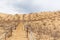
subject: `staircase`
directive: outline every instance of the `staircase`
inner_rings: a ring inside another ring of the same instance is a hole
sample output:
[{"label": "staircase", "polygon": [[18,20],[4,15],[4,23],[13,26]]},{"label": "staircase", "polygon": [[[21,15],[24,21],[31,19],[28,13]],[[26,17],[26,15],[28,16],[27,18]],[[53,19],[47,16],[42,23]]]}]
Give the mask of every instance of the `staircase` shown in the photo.
[{"label": "staircase", "polygon": [[13,31],[12,36],[6,40],[27,40],[25,30],[24,32],[24,27],[23,23],[20,23],[16,29],[17,30]]}]

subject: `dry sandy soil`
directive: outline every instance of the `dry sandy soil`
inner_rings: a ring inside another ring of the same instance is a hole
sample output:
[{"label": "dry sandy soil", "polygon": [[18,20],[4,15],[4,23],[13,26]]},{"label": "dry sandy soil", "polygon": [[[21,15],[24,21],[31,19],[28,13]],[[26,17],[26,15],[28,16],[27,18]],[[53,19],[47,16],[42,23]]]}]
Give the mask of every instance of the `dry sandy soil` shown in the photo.
[{"label": "dry sandy soil", "polygon": [[[59,11],[57,12],[42,12],[38,13],[40,12],[28,14],[19,14],[18,16],[20,17],[20,21],[19,25],[18,25],[16,30],[13,31],[13,35],[9,38],[6,39],[8,40],[60,40],[60,12]],[[26,33],[25,28],[25,26],[27,30],[28,29]],[[28,32],[28,36],[27,38],[27,34]],[[2,15],[2,17],[3,17],[3,16]],[[24,23],[23,24],[23,22],[24,22]],[[30,39],[28,39],[28,38],[29,38]]]}]

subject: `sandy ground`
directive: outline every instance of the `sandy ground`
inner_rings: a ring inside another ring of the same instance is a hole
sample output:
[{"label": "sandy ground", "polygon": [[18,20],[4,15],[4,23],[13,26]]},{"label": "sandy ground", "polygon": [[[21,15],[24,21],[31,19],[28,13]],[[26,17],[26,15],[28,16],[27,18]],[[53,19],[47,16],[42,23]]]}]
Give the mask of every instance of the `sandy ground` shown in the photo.
[{"label": "sandy ground", "polygon": [[14,30],[12,37],[8,38],[8,40],[27,40],[26,35],[24,30],[23,25],[24,24],[20,23],[17,28],[18,29]]}]

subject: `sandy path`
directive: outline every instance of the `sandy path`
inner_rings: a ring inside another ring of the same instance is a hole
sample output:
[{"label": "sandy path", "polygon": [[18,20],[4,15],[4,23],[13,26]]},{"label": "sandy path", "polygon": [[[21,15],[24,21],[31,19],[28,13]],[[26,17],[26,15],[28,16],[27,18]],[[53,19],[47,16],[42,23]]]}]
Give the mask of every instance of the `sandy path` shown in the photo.
[{"label": "sandy path", "polygon": [[17,28],[18,29],[14,30],[12,37],[8,38],[8,40],[27,40],[25,32],[23,28],[23,25],[24,24],[20,23]]}]

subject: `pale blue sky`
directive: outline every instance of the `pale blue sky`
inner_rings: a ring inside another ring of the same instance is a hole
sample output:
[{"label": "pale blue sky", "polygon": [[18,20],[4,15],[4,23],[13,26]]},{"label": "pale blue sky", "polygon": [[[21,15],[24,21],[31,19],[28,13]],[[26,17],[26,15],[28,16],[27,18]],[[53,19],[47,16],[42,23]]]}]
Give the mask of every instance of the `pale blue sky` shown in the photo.
[{"label": "pale blue sky", "polygon": [[35,12],[48,11],[60,11],[60,0],[0,0],[0,12],[13,14],[20,13],[18,14],[28,13]]}]

